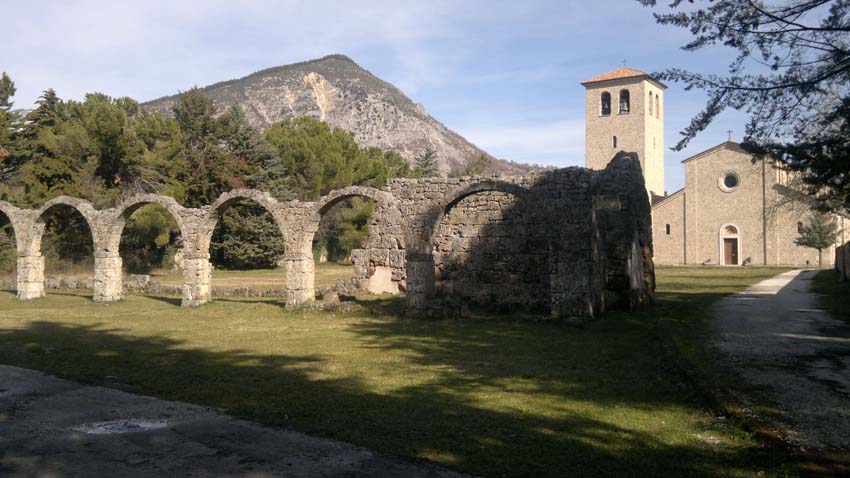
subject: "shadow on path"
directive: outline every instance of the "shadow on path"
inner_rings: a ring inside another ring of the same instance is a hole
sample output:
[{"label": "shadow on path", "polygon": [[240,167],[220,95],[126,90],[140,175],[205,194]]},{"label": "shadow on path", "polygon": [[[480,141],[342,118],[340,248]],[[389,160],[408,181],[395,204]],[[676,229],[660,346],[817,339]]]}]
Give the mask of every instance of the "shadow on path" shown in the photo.
[{"label": "shadow on path", "polygon": [[778,414],[766,418],[779,420],[779,426],[787,431],[786,441],[810,449],[847,449],[850,445],[850,325],[832,318],[820,308],[810,289],[810,282],[816,271],[791,271],[759,283],[740,294],[729,296],[718,302],[713,309],[713,324],[717,333],[717,347],[731,366],[740,373],[744,380],[761,391],[765,398],[778,406]]}]

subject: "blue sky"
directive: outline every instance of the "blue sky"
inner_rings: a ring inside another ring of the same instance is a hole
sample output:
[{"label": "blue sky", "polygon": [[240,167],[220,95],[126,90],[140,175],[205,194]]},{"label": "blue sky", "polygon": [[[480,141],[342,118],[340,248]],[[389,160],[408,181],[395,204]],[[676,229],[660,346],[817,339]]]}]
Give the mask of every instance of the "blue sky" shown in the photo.
[{"label": "blue sky", "polygon": [[[7,71],[17,85],[16,107],[29,107],[44,89],[53,87],[63,99],[81,99],[86,92],[98,91],[114,96],[129,96],[142,101],[172,94],[190,87],[241,77],[256,70],[337,53],[346,54],[371,72],[401,88],[440,121],[499,158],[557,166],[583,165],[584,131],[584,93],[580,81],[621,66],[624,58],[629,66],[649,72],[676,66],[703,72],[723,72],[734,52],[718,48],[694,54],[679,50],[688,39],[687,31],[656,25],[649,9],[632,0],[558,1],[440,0],[418,1],[162,1],[128,2],[3,0],[4,45],[0,51],[0,70]],[[666,186],[671,192],[683,186],[681,160],[727,139],[726,129],[734,130],[733,139],[741,139],[745,117],[739,112],[727,112],[683,152],[666,152]],[[666,146],[676,144],[679,132],[703,105],[704,94],[672,84],[666,93]]]}]

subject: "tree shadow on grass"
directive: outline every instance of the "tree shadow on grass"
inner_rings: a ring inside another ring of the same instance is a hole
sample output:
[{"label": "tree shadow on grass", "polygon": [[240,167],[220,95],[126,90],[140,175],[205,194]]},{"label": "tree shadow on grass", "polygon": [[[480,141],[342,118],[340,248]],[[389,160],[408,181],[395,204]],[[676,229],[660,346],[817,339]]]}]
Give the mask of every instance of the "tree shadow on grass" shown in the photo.
[{"label": "tree shadow on grass", "polygon": [[[24,328],[0,330],[0,361],[97,384],[118,386],[128,391],[216,407],[243,418],[337,439],[408,458],[429,458],[465,471],[491,476],[718,476],[741,470],[754,460],[769,460],[764,451],[747,448],[721,449],[684,440],[664,438],[639,423],[617,424],[617,414],[634,412],[650,422],[682,408],[697,408],[668,378],[651,342],[644,342],[641,321],[602,321],[580,328],[520,321],[421,321],[385,317],[354,321],[355,347],[376,350],[373,360],[380,361],[391,352],[402,352],[413,365],[406,372],[418,374],[404,386],[379,389],[355,375],[327,377],[328,354],[259,354],[246,350],[207,350],[174,338],[132,335],[104,324],[70,325],[62,322],[36,321]],[[611,409],[610,421],[593,410]],[[418,375],[424,369],[427,380]]]}]

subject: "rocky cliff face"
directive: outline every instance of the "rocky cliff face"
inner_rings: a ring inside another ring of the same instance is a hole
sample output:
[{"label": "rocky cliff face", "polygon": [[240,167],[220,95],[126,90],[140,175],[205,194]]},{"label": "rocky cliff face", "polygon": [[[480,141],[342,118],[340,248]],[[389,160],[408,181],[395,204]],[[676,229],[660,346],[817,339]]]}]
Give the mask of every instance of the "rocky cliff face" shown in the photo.
[{"label": "rocky cliff face", "polygon": [[[444,173],[486,153],[430,116],[423,106],[406,97],[398,88],[376,77],[345,56],[332,55],[320,59],[262,70],[243,78],[214,84],[203,88],[204,93],[211,97],[221,112],[233,105],[241,105],[251,123],[257,127],[264,128],[282,119],[304,116],[312,116],[353,133],[358,144],[398,150],[408,161],[430,145],[438,154],[441,169]],[[150,101],[142,106],[147,110],[171,114],[177,95]],[[493,169],[508,172],[518,172],[519,166],[497,161]]]}]

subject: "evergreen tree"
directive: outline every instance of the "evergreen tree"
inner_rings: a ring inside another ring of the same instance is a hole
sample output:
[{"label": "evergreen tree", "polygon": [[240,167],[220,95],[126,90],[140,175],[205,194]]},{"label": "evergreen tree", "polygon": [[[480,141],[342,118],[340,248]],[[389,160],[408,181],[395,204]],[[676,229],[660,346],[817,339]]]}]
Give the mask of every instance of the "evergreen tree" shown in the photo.
[{"label": "evergreen tree", "polygon": [[6,111],[10,111],[13,105],[11,98],[16,94],[16,88],[14,83],[5,71],[0,76],[0,110]]},{"label": "evergreen tree", "polygon": [[355,142],[352,134],[339,128],[331,129],[328,124],[312,117],[303,117],[280,121],[265,131],[266,140],[275,148],[290,178],[292,187],[299,200],[315,200],[332,190],[356,184],[363,184],[373,179],[375,171],[369,157]]},{"label": "evergreen tree", "polygon": [[800,232],[800,236],[795,242],[796,244],[804,247],[813,248],[818,251],[818,269],[822,269],[822,251],[836,243],[838,235],[837,227],[835,223],[829,215],[824,213],[814,213],[811,218],[808,226],[803,225]]},{"label": "evergreen tree", "polygon": [[418,177],[434,177],[439,175],[439,166],[437,160],[437,153],[429,144],[415,159],[415,163],[416,165],[415,172]]},{"label": "evergreen tree", "polygon": [[215,264],[228,269],[264,269],[275,268],[285,252],[285,248],[282,235],[272,216],[262,207],[250,201],[241,201],[232,205],[222,212],[211,243],[211,256]]},{"label": "evergreen tree", "polygon": [[85,128],[94,149],[97,160],[97,166],[95,172],[99,178],[112,187],[122,187],[128,189],[138,189],[132,186],[141,175],[142,158],[146,150],[145,143],[135,135],[135,131],[131,127],[128,112],[138,111],[138,105],[134,100],[127,98],[113,99],[106,95],[98,93],[87,94],[84,103],[68,102],[69,116],[78,119]]},{"label": "evergreen tree", "polygon": [[0,77],[0,180],[7,179],[9,174],[13,171],[14,167],[12,166],[10,158],[12,157],[14,148],[12,142],[13,132],[17,127],[18,115],[11,110],[13,103],[11,99],[14,95],[16,91],[14,83],[4,71]]},{"label": "evergreen tree", "polygon": [[190,207],[198,207],[212,203],[222,193],[234,187],[234,182],[239,183],[241,169],[228,150],[222,147],[221,123],[216,119],[216,109],[211,99],[207,98],[200,89],[194,88],[180,95],[173,110],[175,118],[181,132],[181,146],[178,155],[184,167],[180,180],[184,183],[186,192],[186,205]]}]

